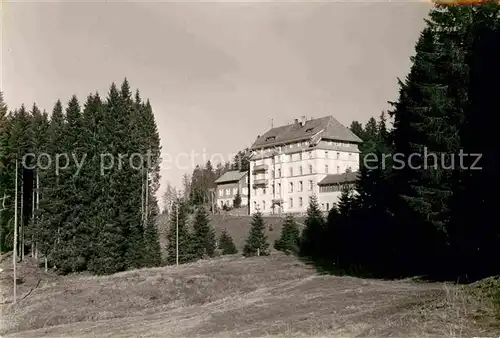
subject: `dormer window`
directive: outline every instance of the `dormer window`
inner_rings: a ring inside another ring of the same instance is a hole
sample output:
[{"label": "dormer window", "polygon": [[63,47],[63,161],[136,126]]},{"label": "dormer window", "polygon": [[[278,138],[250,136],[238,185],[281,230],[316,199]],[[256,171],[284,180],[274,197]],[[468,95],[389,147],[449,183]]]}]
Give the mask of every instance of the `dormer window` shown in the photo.
[{"label": "dormer window", "polygon": [[275,140],[275,136],[270,136],[266,138],[266,141],[274,141]]},{"label": "dormer window", "polygon": [[313,130],[313,128],[310,128],[306,129],[306,132],[312,132]]}]

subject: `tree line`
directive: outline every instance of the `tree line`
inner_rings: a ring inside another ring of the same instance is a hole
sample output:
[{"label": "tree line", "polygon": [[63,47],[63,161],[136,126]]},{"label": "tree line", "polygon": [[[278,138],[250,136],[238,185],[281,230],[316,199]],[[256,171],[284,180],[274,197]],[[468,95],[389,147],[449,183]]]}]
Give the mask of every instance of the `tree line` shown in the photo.
[{"label": "tree line", "polygon": [[[209,160],[203,165],[197,165],[191,174],[184,174],[182,182],[182,189],[178,189],[170,183],[167,184],[163,197],[163,210],[167,213],[172,211],[172,207],[178,197],[182,197],[191,207],[203,206],[210,210],[219,208],[214,201],[215,196],[212,195],[216,187],[215,181],[225,173],[232,170],[245,171],[249,171],[249,160],[250,152],[248,148],[237,151],[232,160],[223,163],[219,163],[214,167],[213,163]],[[241,204],[241,195],[239,198]]]},{"label": "tree line", "polygon": [[[302,230],[292,216],[287,216],[280,237],[274,244],[275,249],[295,254],[325,269],[351,274],[389,278],[420,275],[428,278],[466,282],[500,273],[500,216],[498,192],[500,185],[500,147],[495,138],[496,118],[500,112],[500,5],[495,0],[474,6],[453,6],[435,5],[416,44],[410,72],[404,80],[399,80],[399,96],[388,113],[382,113],[377,119],[371,118],[364,126],[355,120],[349,128],[362,139],[360,168],[355,189],[346,186],[343,190],[338,204],[331,209],[326,217],[319,209],[316,197],[312,195]],[[264,233],[265,222],[260,213],[255,213],[243,253],[248,256],[269,254],[269,244]],[[395,163],[396,153],[406,161],[403,166]],[[479,161],[477,156],[466,156],[459,159],[459,154],[481,154]],[[392,119],[392,128],[387,125],[387,118]],[[369,167],[364,159],[371,158]],[[473,170],[473,165],[481,170]]]},{"label": "tree line", "polygon": [[[138,91],[133,95],[126,78],[119,89],[114,83],[110,87],[107,98],[103,99],[97,92],[88,96],[83,106],[76,96],[72,96],[65,107],[58,99],[50,115],[35,104],[28,110],[24,105],[10,112],[0,95],[0,198],[7,196],[5,207],[0,216],[0,245],[3,252],[14,249],[21,260],[27,255],[45,259],[46,269],[49,265],[64,273],[88,270],[97,274],[111,273],[131,268],[160,265],[161,255],[155,217],[159,213],[156,195],[159,186],[160,140],[150,100],[143,101]],[[13,248],[14,224],[16,207],[18,216],[18,247]],[[19,203],[15,206],[16,176]],[[62,167],[57,169],[54,163],[58,157]],[[108,162],[103,164],[103,153]]]},{"label": "tree line", "polygon": [[[413,275],[423,275],[429,278],[468,281],[500,273],[500,213],[498,191],[500,184],[500,149],[495,130],[500,110],[500,19],[500,6],[497,1],[474,6],[434,6],[416,45],[410,72],[404,81],[399,81],[399,97],[389,112],[394,124],[388,131],[385,114],[381,115],[378,121],[373,118],[363,127],[359,122],[353,122],[350,129],[362,138],[361,159],[369,156],[378,159],[367,167],[362,159],[355,192],[344,188],[338,205],[331,210],[325,219],[320,213],[310,212],[301,237],[299,254],[310,259],[320,266],[333,268],[352,273],[361,273],[382,277],[399,277]],[[393,157],[384,155],[400,154],[408,161],[411,156],[412,166],[396,166]],[[478,156],[465,156],[460,166],[458,157],[460,153],[482,155],[477,164]],[[473,164],[482,170],[471,170]],[[437,155],[424,158],[425,153]]]}]

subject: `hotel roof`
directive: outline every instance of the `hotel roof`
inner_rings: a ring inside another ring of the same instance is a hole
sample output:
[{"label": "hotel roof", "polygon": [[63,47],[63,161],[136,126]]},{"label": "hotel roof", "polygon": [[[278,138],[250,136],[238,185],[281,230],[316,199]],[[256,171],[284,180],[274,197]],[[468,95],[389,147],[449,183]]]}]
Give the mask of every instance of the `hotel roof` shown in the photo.
[{"label": "hotel roof", "polygon": [[280,145],[288,143],[309,140],[317,140],[324,139],[356,143],[362,143],[362,140],[357,136],[354,133],[331,116],[326,116],[320,118],[307,120],[300,124],[297,119],[295,123],[274,128],[269,130],[255,141],[251,148],[253,150]]}]

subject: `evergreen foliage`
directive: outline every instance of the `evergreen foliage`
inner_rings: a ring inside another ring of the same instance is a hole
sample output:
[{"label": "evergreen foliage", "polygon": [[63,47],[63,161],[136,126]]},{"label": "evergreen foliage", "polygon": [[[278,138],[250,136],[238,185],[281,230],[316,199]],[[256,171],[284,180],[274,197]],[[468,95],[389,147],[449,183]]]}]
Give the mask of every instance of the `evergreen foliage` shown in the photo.
[{"label": "evergreen foliage", "polygon": [[227,229],[224,229],[221,234],[219,239],[218,248],[222,253],[224,255],[236,254],[237,250],[233,242],[232,237],[228,234]]},{"label": "evergreen foliage", "polygon": [[178,250],[179,264],[189,263],[193,261],[197,258],[193,248],[193,239],[188,227],[187,221],[188,215],[188,209],[186,204],[184,201],[178,200],[170,217],[170,225],[167,237],[168,244],[167,245],[167,264],[176,264],[177,250],[177,238],[178,240]]},{"label": "evergreen foliage", "polygon": [[207,257],[213,257],[216,246],[215,239],[215,233],[214,229],[210,225],[208,215],[204,207],[202,206],[196,211],[195,216],[193,227],[193,231],[192,244],[194,253],[197,259],[201,259]]},{"label": "evergreen foliage", "polygon": [[[21,257],[30,252],[35,258],[39,254],[61,273],[67,273],[88,270],[97,274],[107,274],[131,268],[161,265],[161,253],[155,219],[158,212],[156,194],[159,184],[160,141],[150,101],[141,102],[138,92],[133,100],[128,82],[125,78],[120,88],[112,84],[106,101],[101,99],[98,93],[89,95],[82,108],[76,96],[71,97],[65,108],[58,99],[49,118],[48,114],[40,111],[35,103],[29,112],[24,105],[9,114],[0,96],[0,192],[11,196],[6,202],[7,209],[3,212],[0,221],[0,244],[2,252],[12,249],[13,234],[15,162],[19,161],[18,179],[19,183],[19,225],[18,251]],[[129,158],[133,153],[139,160],[133,163]]]},{"label": "evergreen foliage", "polygon": [[233,207],[236,208],[240,208],[241,206],[242,201],[241,196],[239,190],[238,191],[233,201]]},{"label": "evergreen foliage", "polygon": [[300,232],[297,224],[293,216],[290,215],[285,218],[281,234],[279,239],[275,241],[274,246],[275,250],[281,251],[288,255],[289,254],[298,254],[300,246]]},{"label": "evergreen foliage", "polygon": [[313,194],[310,198],[309,205],[307,211],[307,216],[305,222],[305,227],[302,233],[300,248],[300,255],[313,259],[320,258],[324,250],[322,241],[324,237],[324,220],[318,204],[317,197]]},{"label": "evergreen foliage", "polygon": [[262,212],[256,212],[252,218],[251,227],[244,248],[243,252],[244,256],[248,257],[257,255],[262,256],[269,255],[267,237],[265,233],[265,222],[262,216]]}]

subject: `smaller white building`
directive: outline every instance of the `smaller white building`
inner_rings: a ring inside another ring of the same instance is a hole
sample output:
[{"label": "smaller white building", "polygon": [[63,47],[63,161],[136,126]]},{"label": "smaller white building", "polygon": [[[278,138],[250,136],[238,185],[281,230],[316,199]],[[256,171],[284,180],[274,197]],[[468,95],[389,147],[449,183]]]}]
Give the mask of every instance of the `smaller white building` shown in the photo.
[{"label": "smaller white building", "polygon": [[249,198],[249,181],[248,172],[235,170],[233,171],[229,171],[225,173],[215,181],[216,187],[216,201],[218,207],[221,208],[224,206],[233,207],[233,202],[239,191],[241,198],[241,206],[247,206]]},{"label": "smaller white building", "polygon": [[343,189],[347,186],[351,186],[355,192],[355,184],[358,178],[358,172],[347,172],[340,174],[333,174],[325,176],[318,184],[319,188],[318,202],[321,210],[327,212],[335,205],[337,205]]}]

